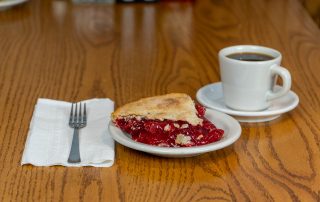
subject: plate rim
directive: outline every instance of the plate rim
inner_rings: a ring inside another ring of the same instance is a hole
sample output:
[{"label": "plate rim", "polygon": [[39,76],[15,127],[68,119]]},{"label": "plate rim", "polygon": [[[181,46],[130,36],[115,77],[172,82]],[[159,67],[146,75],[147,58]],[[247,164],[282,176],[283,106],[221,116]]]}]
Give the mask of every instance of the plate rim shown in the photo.
[{"label": "plate rim", "polygon": [[[174,156],[193,155],[214,151],[221,149],[230,145],[237,141],[241,137],[242,129],[240,124],[237,120],[230,116],[224,113],[211,109],[207,109],[206,113],[215,114],[214,116],[221,119],[223,118],[228,121],[224,121],[220,122],[227,125],[229,129],[232,124],[231,130],[227,135],[231,136],[223,141],[221,140],[205,145],[190,147],[178,147],[180,148],[164,147],[154,146],[142,143],[137,142],[128,137],[122,130],[118,128],[110,121],[108,128],[112,138],[117,142],[122,145],[136,150],[141,151],[148,153],[160,155],[170,155]],[[230,134],[232,132],[235,134]]]},{"label": "plate rim", "polygon": [[[215,82],[206,85],[202,87],[197,91],[196,96],[197,99],[199,103],[200,103],[206,107],[212,109],[231,115],[247,117],[251,117],[270,116],[279,115],[285,113],[294,109],[299,103],[299,98],[297,94],[291,90],[290,90],[288,94],[291,94],[294,98],[294,100],[292,104],[282,109],[275,110],[261,111],[254,111],[256,112],[248,111],[237,111],[226,107],[224,108],[216,107],[206,103],[200,97],[204,95],[203,91],[207,88],[211,87],[212,86],[221,86],[222,82]],[[221,95],[220,98],[222,97]]]},{"label": "plate rim", "polygon": [[0,1],[0,8],[8,7],[17,5],[25,2],[29,0],[9,0],[11,1],[5,0],[7,1]]}]

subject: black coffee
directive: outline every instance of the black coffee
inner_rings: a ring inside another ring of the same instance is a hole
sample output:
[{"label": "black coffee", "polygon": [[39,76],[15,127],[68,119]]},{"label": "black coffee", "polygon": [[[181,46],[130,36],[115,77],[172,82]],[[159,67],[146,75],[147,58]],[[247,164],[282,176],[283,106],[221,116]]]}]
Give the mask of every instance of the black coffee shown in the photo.
[{"label": "black coffee", "polygon": [[250,52],[243,52],[239,53],[234,53],[226,56],[226,57],[237,60],[246,61],[265,61],[274,59],[275,58],[271,56],[266,54]]}]

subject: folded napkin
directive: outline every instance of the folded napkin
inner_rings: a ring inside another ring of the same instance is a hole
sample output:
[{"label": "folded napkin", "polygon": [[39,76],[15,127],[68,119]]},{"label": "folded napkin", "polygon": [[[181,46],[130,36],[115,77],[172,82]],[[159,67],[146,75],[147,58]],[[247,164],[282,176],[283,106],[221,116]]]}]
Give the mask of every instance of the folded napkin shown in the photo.
[{"label": "folded napkin", "polygon": [[38,99],[37,103],[35,107],[26,142],[21,164],[31,164],[37,166],[50,166],[54,165],[73,166],[77,167],[84,166],[107,167],[112,166],[114,162],[114,142],[109,134],[108,127],[110,120],[110,116],[114,109],[114,103],[109,99],[94,99],[82,101],[86,103],[87,111],[87,126],[79,130],[79,142],[81,163],[77,164],[71,164],[67,162],[71,147],[73,134],[73,129],[69,127],[68,123],[71,107],[71,103],[46,99]]}]

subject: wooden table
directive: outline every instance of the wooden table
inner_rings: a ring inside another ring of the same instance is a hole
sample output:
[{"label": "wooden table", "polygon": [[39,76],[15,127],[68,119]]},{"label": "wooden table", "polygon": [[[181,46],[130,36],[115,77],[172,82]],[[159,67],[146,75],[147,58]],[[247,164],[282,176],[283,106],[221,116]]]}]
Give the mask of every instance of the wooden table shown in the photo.
[{"label": "wooden table", "polygon": [[[73,4],[69,2],[33,0],[25,4],[0,13],[0,188],[0,201],[189,201],[320,201],[320,31],[297,0],[279,1],[275,0],[265,1],[219,1],[199,0],[194,3],[174,3],[109,5],[97,4]],[[84,167],[80,168],[19,166],[34,106],[39,97],[72,101],[98,97],[110,97],[119,106],[142,97],[175,92],[189,93],[194,99],[197,90],[205,84],[220,81],[217,55],[218,49],[235,44],[257,44],[275,48],[283,53],[283,65],[289,69],[293,78],[293,90],[300,96],[300,104],[296,109],[274,121],[264,123],[242,124],[243,134],[236,143],[224,149],[192,158],[174,159],[161,158],[130,149],[116,144],[116,163],[110,168]]]}]

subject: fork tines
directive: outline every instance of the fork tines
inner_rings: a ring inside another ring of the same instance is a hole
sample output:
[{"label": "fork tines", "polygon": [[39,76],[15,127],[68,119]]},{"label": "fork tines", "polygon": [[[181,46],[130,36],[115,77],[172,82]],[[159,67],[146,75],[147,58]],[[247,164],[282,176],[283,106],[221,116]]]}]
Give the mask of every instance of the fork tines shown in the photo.
[{"label": "fork tines", "polygon": [[72,103],[70,114],[69,122],[69,126],[73,128],[82,128],[86,126],[87,122],[87,116],[86,107],[86,103],[82,104],[81,102],[79,103]]}]

